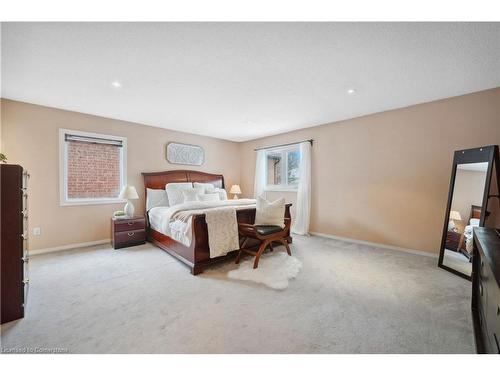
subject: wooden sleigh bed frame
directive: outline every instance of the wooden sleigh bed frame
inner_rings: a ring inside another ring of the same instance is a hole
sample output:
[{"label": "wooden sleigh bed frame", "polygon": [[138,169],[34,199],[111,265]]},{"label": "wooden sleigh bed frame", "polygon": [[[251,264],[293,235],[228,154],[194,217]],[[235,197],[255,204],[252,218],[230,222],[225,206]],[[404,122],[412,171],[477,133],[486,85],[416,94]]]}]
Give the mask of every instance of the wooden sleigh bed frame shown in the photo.
[{"label": "wooden sleigh bed frame", "polygon": [[[150,227],[148,214],[146,212],[146,232],[147,240],[176,258],[189,267],[193,275],[197,275],[211,265],[236,256],[237,250],[231,252],[224,256],[214,258],[210,258],[210,253],[208,239],[208,232],[204,214],[193,215],[192,232],[193,230],[191,245],[188,247],[159,232],[156,231]],[[197,171],[185,170],[172,170],[170,171],[142,173],[144,179],[145,197],[147,201],[147,188],[154,189],[165,189],[166,183],[196,182],[203,183],[210,183],[219,188],[224,188],[224,179],[223,175],[206,173]],[[255,219],[255,208],[237,210],[237,219],[238,223],[242,223],[253,224]],[[284,217],[290,218],[290,208],[291,204],[287,204]],[[287,242],[291,244],[292,240],[288,232]]]}]

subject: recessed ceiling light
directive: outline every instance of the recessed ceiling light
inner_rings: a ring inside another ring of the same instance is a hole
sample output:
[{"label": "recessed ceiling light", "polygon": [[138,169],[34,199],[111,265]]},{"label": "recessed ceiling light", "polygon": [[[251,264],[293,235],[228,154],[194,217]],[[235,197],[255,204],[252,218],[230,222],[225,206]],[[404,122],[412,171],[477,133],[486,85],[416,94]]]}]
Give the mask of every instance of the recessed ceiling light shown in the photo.
[{"label": "recessed ceiling light", "polygon": [[114,87],[117,88],[121,88],[122,86],[122,84],[118,81],[114,81],[110,84]]},{"label": "recessed ceiling light", "polygon": [[356,93],[356,89],[352,88],[351,88],[347,90],[347,93],[350,95],[354,95]]}]

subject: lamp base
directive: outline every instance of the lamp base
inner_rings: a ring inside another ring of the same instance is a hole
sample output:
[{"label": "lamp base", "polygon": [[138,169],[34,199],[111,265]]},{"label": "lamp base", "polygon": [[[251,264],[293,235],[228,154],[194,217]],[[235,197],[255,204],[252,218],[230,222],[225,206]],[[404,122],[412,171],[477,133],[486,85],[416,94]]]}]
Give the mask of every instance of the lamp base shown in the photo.
[{"label": "lamp base", "polygon": [[125,214],[129,217],[133,217],[135,209],[131,201],[129,200],[128,200],[124,208],[124,210]]},{"label": "lamp base", "polygon": [[238,199],[238,195],[236,194],[233,195],[233,200],[237,200]]}]

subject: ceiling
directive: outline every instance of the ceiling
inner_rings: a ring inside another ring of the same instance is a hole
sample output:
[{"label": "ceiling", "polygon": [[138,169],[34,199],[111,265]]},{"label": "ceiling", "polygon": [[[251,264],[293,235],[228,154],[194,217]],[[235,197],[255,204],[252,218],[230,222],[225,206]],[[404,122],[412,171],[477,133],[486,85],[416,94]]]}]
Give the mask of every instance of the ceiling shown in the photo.
[{"label": "ceiling", "polygon": [[[2,23],[2,97],[43,105],[236,141],[242,141],[279,133],[500,86],[500,23]],[[355,95],[346,94],[351,87],[356,90]],[[121,87],[114,87],[111,82],[119,82]]]}]

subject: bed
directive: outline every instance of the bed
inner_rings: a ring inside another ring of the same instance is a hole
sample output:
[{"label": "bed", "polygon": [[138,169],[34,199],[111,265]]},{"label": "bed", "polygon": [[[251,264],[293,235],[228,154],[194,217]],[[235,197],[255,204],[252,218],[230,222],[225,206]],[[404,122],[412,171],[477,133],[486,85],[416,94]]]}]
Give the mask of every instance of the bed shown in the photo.
[{"label": "bed", "polygon": [[[237,250],[233,251],[224,256],[220,256],[215,258],[210,258],[210,252],[207,226],[204,213],[192,215],[191,230],[191,236],[192,240],[188,246],[152,228],[147,210],[145,208],[146,216],[146,232],[147,240],[168,253],[189,267],[193,275],[197,275],[211,265],[236,256]],[[164,189],[167,183],[176,183],[189,182],[208,183],[212,184],[217,188],[224,188],[224,179],[223,175],[206,173],[198,171],[184,170],[170,170],[172,171],[142,173],[144,179],[145,201],[147,201],[147,189]],[[255,208],[241,208],[236,211],[237,223],[246,223],[253,224],[255,219]],[[290,218],[290,208],[291,204],[287,204],[285,210],[284,217]],[[292,243],[292,238],[288,232],[287,242]],[[250,243],[249,246],[255,246],[255,243]]]},{"label": "bed", "polygon": [[[473,250],[473,229],[479,226],[482,210],[482,206],[471,205],[470,215],[462,234],[460,240],[459,249],[467,258],[471,259]],[[489,216],[490,212],[486,210],[486,218]]]}]

